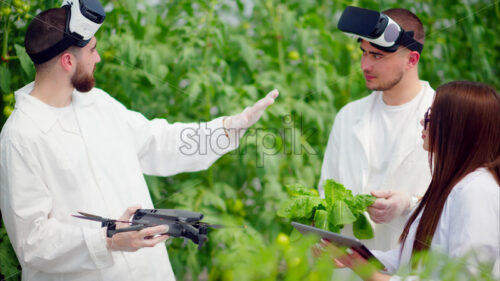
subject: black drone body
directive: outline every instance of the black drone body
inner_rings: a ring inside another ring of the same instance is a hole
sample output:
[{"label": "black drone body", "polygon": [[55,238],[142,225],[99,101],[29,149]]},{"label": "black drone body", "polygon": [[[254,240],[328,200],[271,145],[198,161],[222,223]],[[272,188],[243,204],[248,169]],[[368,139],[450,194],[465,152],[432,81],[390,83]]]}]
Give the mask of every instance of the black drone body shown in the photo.
[{"label": "black drone body", "polygon": [[209,225],[199,221],[203,218],[203,214],[189,211],[172,209],[138,209],[134,215],[132,221],[133,224],[142,225],[140,224],[153,226],[158,225],[168,225],[168,230],[166,234],[173,237],[184,237],[191,240],[201,248],[207,237],[208,229]]},{"label": "black drone body", "polygon": [[[75,215],[75,217],[102,222],[102,226],[107,228],[107,236],[110,237],[117,233],[132,231],[137,231],[147,227],[162,225],[166,225],[168,227],[167,232],[163,233],[172,237],[183,237],[191,240],[198,245],[198,249],[201,249],[202,245],[207,239],[208,227],[219,228],[222,226],[216,225],[211,225],[200,221],[204,216],[200,213],[182,210],[172,209],[138,209],[130,222],[126,222],[108,219],[93,215],[80,212],[81,216]],[[116,229],[116,222],[128,223],[132,226],[123,228]]]}]

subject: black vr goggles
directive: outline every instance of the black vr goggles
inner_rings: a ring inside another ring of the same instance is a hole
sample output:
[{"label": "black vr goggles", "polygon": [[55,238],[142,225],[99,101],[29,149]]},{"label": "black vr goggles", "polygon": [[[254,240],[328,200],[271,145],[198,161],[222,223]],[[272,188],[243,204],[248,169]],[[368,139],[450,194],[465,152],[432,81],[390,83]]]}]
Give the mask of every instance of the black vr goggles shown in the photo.
[{"label": "black vr goggles", "polygon": [[411,50],[421,53],[423,48],[422,44],[414,39],[414,31],[406,31],[402,28],[393,20],[385,14],[375,11],[356,7],[348,6],[344,11],[341,16],[338,23],[338,28],[347,35],[352,37],[369,41],[371,45],[383,51],[395,52],[401,44],[402,45]]},{"label": "black vr goggles", "polygon": [[64,33],[64,37],[58,42],[52,46],[38,53],[28,54],[35,64],[41,64],[53,58],[73,45],[80,47],[86,46],[97,31],[101,25],[105,18],[105,12],[99,0],[65,0],[61,7],[66,9],[66,23]]}]

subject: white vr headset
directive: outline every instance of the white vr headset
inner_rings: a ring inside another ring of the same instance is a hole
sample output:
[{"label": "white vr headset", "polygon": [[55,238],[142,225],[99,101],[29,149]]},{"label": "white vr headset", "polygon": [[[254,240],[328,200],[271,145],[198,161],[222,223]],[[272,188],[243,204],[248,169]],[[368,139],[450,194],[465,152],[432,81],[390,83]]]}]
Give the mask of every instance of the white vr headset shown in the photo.
[{"label": "white vr headset", "polygon": [[381,50],[389,52],[395,52],[401,44],[402,45],[411,50],[421,53],[423,48],[422,44],[414,39],[414,31],[406,31],[393,20],[385,14],[375,11],[356,7],[348,6],[344,11],[341,16],[338,23],[338,28],[347,35],[358,39],[358,40],[362,39],[368,41],[375,47]]},{"label": "white vr headset", "polygon": [[86,46],[102,24],[105,18],[105,12],[99,0],[64,0],[62,7],[66,9],[67,13],[66,22],[63,39],[45,50],[34,54],[28,54],[35,64],[41,64],[53,58],[73,45],[80,47]]}]

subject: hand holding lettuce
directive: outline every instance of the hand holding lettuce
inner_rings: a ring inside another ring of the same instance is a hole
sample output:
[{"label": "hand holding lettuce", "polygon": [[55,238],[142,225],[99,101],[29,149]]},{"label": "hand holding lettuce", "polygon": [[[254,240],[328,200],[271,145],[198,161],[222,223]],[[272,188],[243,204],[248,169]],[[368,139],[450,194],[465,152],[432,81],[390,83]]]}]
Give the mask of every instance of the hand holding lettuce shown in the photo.
[{"label": "hand holding lettuce", "polygon": [[351,190],[347,189],[342,185],[332,180],[326,180],[324,185],[325,195],[324,199],[319,196],[316,190],[307,188],[301,185],[290,185],[286,187],[288,192],[292,197],[280,206],[277,215],[283,217],[306,224],[310,224],[314,221],[315,227],[338,233],[347,224],[353,224],[353,235],[359,239],[369,239],[373,238],[373,230],[369,222],[364,213],[367,207],[374,203],[375,197],[367,194],[353,195]]}]

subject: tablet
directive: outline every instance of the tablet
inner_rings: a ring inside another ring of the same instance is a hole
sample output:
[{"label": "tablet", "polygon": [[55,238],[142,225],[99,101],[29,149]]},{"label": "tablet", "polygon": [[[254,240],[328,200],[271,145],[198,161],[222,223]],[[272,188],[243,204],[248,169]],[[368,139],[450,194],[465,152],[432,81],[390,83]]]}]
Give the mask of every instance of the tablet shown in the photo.
[{"label": "tablet", "polygon": [[304,235],[309,234],[314,234],[329,241],[336,246],[341,247],[351,248],[355,250],[363,257],[368,260],[378,269],[383,270],[385,267],[369,250],[365,245],[361,243],[358,239],[352,238],[328,231],[314,227],[295,222],[291,222],[292,226],[296,228],[298,231]]}]

